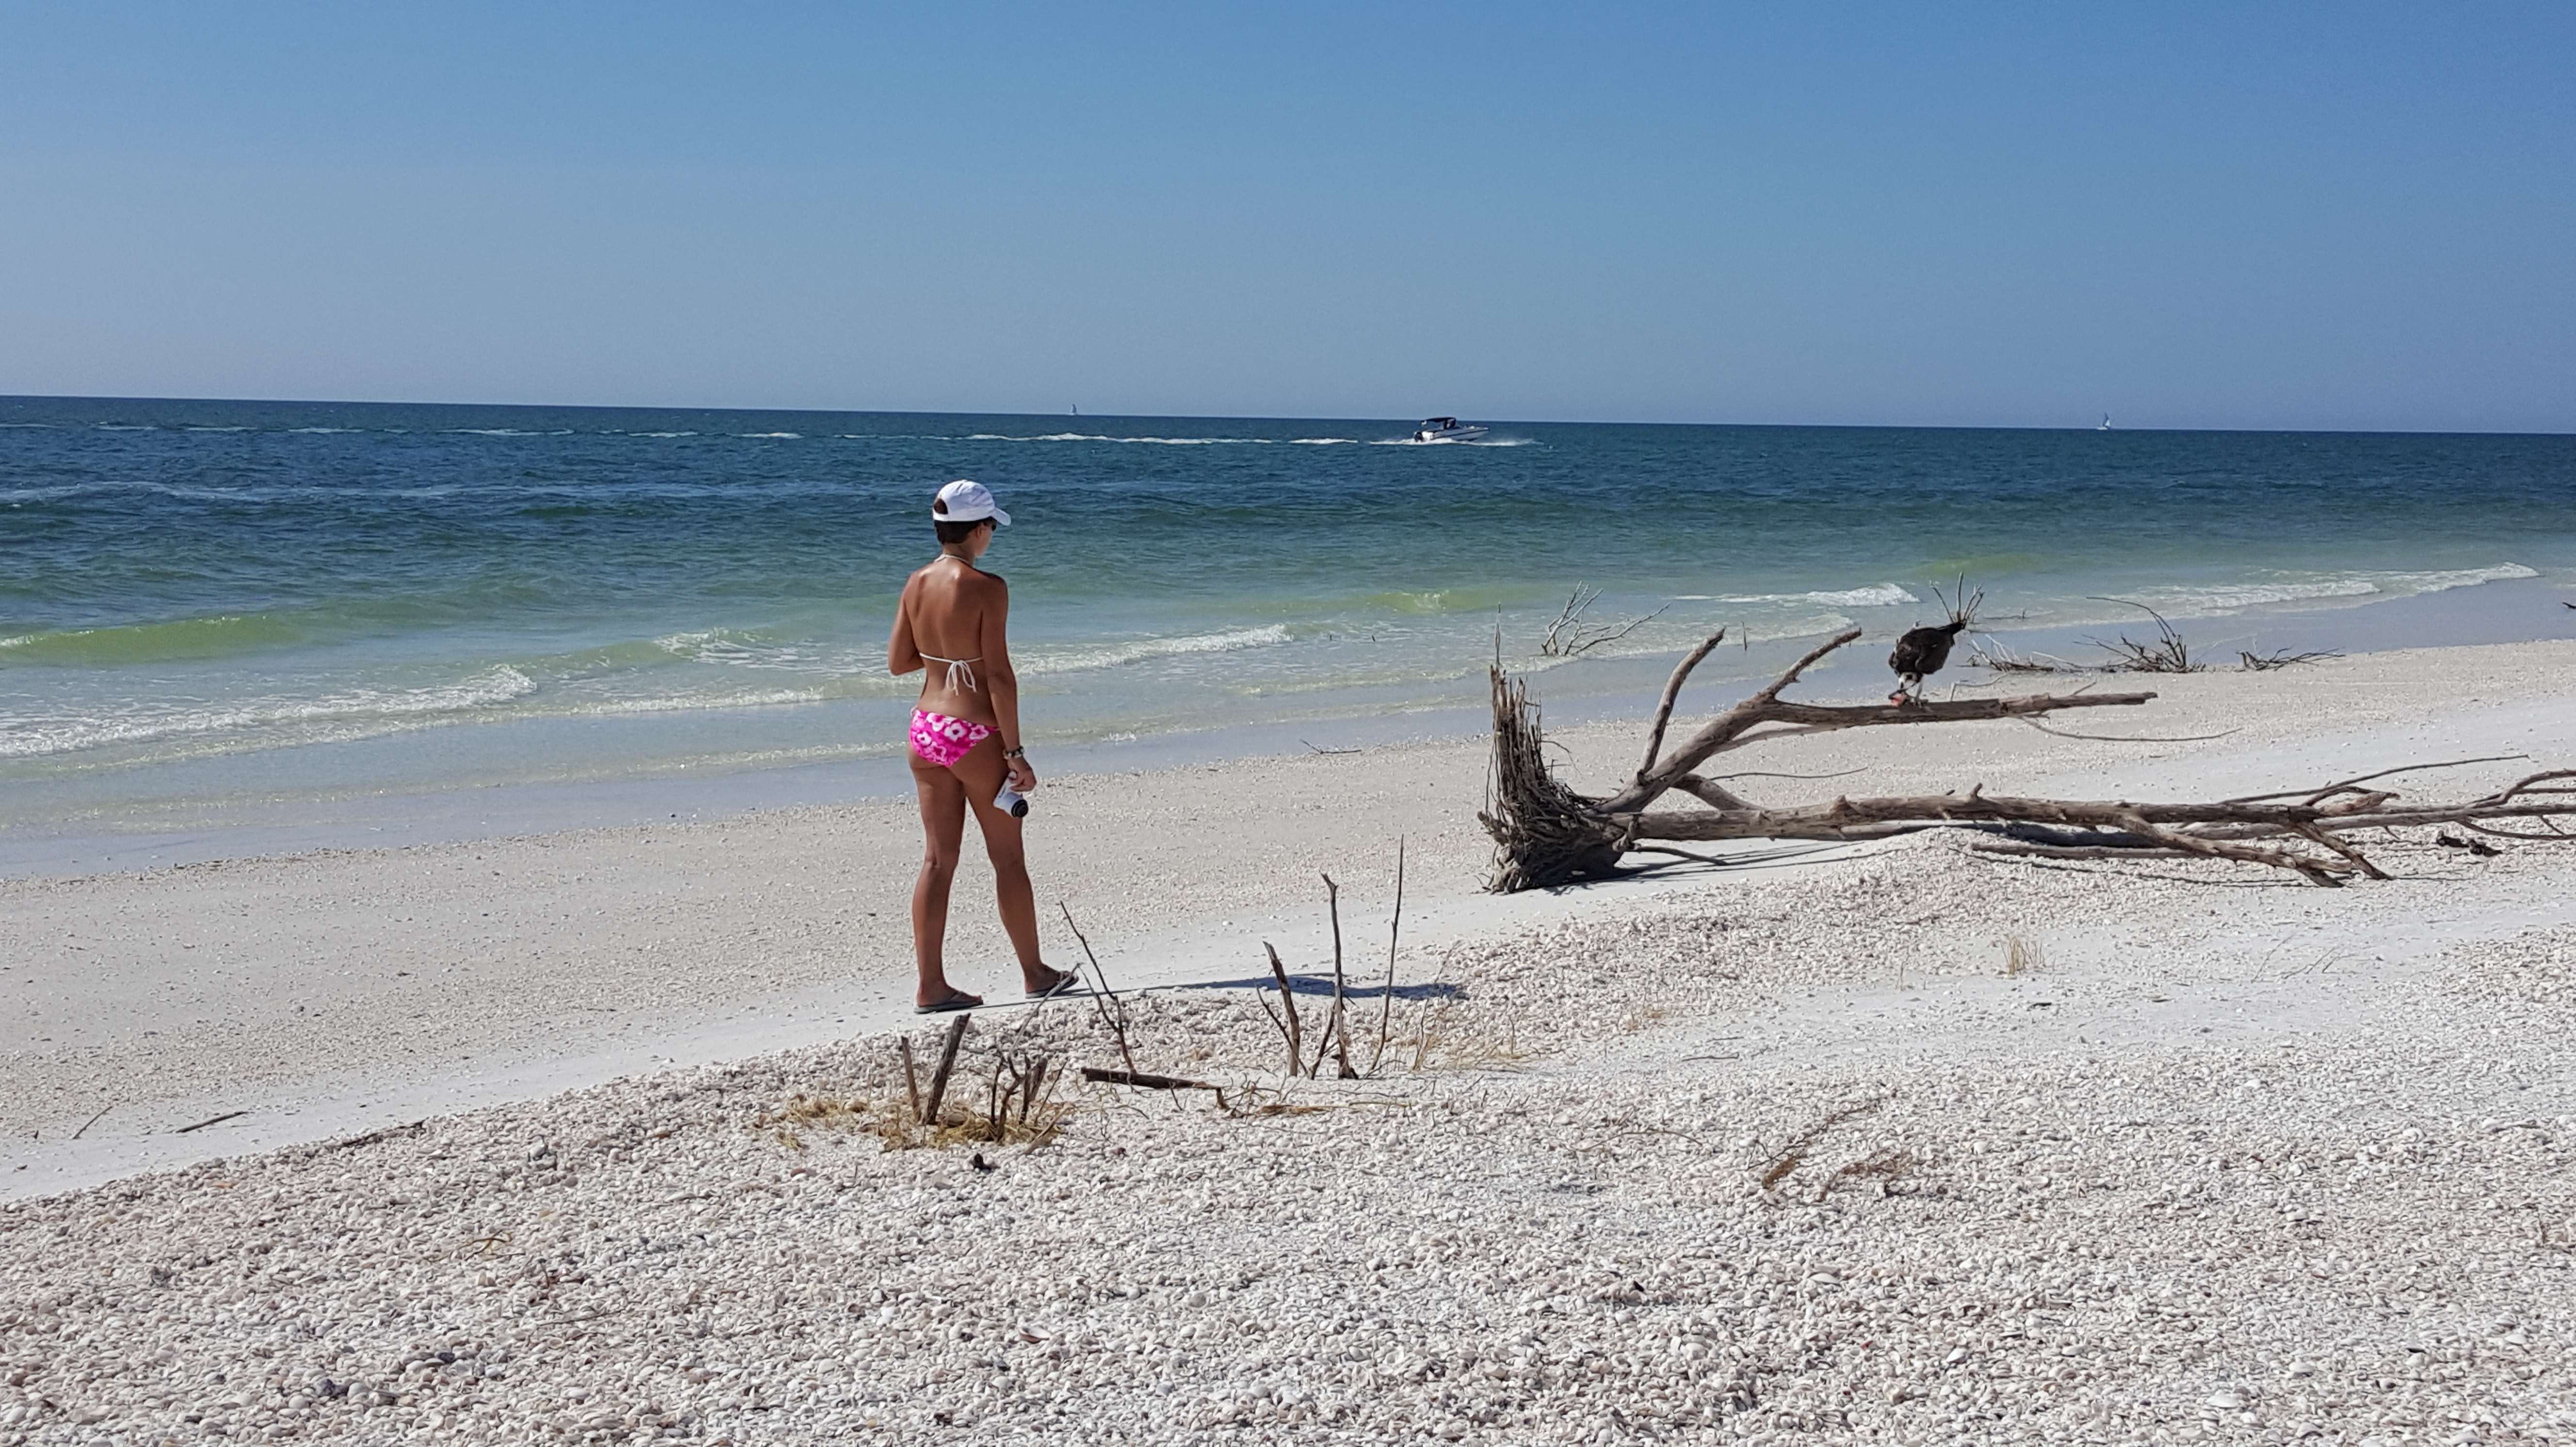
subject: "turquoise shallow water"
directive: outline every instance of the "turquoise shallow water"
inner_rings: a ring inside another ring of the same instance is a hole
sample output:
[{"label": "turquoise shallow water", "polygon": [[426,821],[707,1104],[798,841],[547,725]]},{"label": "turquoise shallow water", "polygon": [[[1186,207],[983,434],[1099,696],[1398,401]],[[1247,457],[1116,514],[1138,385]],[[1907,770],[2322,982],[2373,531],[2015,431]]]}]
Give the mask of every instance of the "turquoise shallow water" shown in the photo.
[{"label": "turquoise shallow water", "polygon": [[[0,778],[13,826],[219,820],[227,808],[477,788],[715,774],[894,755],[913,683],[882,673],[887,611],[905,573],[930,554],[927,496],[953,476],[986,481],[1018,518],[988,561],[1010,579],[1033,742],[1044,748],[1193,730],[1391,718],[1472,703],[1496,646],[1563,698],[1636,690],[1715,625],[1779,647],[1852,622],[1889,634],[1932,614],[1931,584],[1969,575],[1998,627],[2046,632],[2120,627],[2145,602],[2209,637],[2254,635],[2289,646],[2318,610],[2494,585],[2576,583],[2576,439],[2558,437],[1742,428],[1495,423],[1485,444],[1410,446],[1408,421],[1101,418],[0,399]],[[1650,619],[1571,666],[1536,655],[1545,626],[1576,585],[1598,587],[1597,620]],[[1761,647],[1711,665],[1751,672],[1770,660]]]}]

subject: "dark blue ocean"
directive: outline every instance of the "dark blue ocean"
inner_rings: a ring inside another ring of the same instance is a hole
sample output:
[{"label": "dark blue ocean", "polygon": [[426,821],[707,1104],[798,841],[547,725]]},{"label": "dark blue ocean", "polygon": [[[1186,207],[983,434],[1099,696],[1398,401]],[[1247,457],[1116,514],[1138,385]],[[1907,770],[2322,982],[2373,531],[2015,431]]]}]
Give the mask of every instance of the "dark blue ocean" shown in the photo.
[{"label": "dark blue ocean", "polygon": [[[933,552],[927,499],[952,477],[985,481],[1017,519],[986,561],[1009,580],[1033,751],[1188,731],[1325,729],[1474,705],[1495,649],[1568,700],[1648,688],[1672,654],[1722,624],[1758,646],[1711,665],[1749,673],[1782,648],[1852,623],[1888,635],[1934,614],[1932,586],[1964,576],[1984,592],[1989,627],[2038,638],[2138,626],[2150,605],[2205,642],[2300,646],[2336,609],[2480,587],[2523,596],[2576,582],[2576,437],[1863,429],[1495,423],[1482,443],[1412,445],[1410,421],[1055,417],[112,400],[0,399],[0,790],[12,827],[212,828],[237,815],[509,786],[737,775],[894,755],[914,683],[882,671],[890,606],[905,575]],[[1651,620],[1571,664],[1537,654],[1545,627],[1577,586],[1599,589],[1593,621]]]}]

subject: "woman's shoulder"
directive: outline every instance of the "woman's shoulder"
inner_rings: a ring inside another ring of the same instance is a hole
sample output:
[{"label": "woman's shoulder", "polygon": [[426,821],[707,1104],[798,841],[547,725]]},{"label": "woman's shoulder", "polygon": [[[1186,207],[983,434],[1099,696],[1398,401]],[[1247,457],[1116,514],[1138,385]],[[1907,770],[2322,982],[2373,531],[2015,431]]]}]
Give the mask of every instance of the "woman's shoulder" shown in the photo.
[{"label": "woman's shoulder", "polygon": [[[1007,582],[1000,575],[977,568],[955,575],[958,590],[967,596],[994,592],[1007,593]],[[932,570],[938,565],[936,560],[913,571],[907,578],[902,591],[905,597],[909,597],[931,580]]]}]

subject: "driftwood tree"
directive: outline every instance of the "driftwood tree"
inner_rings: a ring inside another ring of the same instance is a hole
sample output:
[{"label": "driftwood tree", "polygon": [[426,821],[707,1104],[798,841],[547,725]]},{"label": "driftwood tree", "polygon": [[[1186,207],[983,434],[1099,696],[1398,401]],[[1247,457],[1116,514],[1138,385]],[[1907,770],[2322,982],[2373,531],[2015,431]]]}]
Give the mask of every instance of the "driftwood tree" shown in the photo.
[{"label": "driftwood tree", "polygon": [[[1985,835],[1971,846],[1984,852],[2069,858],[2212,857],[2283,868],[2330,887],[2355,874],[2385,878],[2351,837],[2360,831],[2448,824],[2503,837],[2574,839],[2554,822],[2576,811],[2576,769],[2536,773],[2497,793],[2458,803],[2401,803],[2395,790],[2361,787],[2396,774],[2450,765],[2416,765],[2301,791],[2200,803],[2140,803],[1989,796],[1981,788],[1933,796],[1834,799],[1830,804],[1775,808],[1748,801],[1696,771],[1713,756],[1775,740],[1851,728],[2008,719],[2029,720],[2069,709],[2143,706],[2155,693],[2084,693],[1960,701],[1820,706],[1780,697],[1816,662],[1862,636],[1852,628],[1807,654],[1766,687],[1725,711],[1668,754],[1662,748],[1674,708],[1688,675],[1725,636],[1722,629],[1682,659],[1663,691],[1639,768],[1626,786],[1604,799],[1578,794],[1546,766],[1539,715],[1521,680],[1493,671],[1494,768],[1489,806],[1479,817],[1498,845],[1494,890],[1511,892],[1615,873],[1627,853],[1672,842],[1744,839],[1866,840],[1939,827],[1968,827]],[[2533,820],[2544,833],[2514,833],[2493,828],[2495,820]],[[1677,793],[1707,807],[1656,808]]]}]

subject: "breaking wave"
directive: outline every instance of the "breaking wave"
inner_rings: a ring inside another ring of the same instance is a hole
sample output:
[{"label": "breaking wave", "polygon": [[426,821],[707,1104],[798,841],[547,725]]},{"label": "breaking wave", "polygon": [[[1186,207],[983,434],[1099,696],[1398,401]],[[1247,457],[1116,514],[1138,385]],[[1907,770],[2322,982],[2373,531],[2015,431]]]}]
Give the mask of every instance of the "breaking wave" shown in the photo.
[{"label": "breaking wave", "polygon": [[1253,445],[1357,445],[1358,439],[1330,437],[1289,438],[1118,436],[1067,432],[1030,436],[1017,436],[1002,434],[972,434],[961,440],[1016,442],[1082,442],[1180,446]]},{"label": "breaking wave", "polygon": [[670,634],[653,640],[654,646],[668,654],[691,662],[719,666],[838,676],[862,672],[879,673],[886,666],[883,650],[825,646],[806,641],[780,641],[746,630],[717,628]]},{"label": "breaking wave", "polygon": [[220,707],[104,719],[0,720],[0,758],[24,758],[103,747],[296,724],[405,719],[462,712],[523,698],[538,691],[534,680],[504,664],[456,684],[416,689],[360,689],[343,695],[306,700],[257,700]]},{"label": "breaking wave", "polygon": [[1742,595],[1678,595],[1674,601],[1716,601],[1738,604],[1798,603],[1840,607],[1864,607],[1895,606],[1918,603],[1922,600],[1904,588],[1891,582],[1858,589],[1813,591],[1797,593]]},{"label": "breaking wave", "polygon": [[1266,647],[1292,642],[1290,631],[1279,624],[1223,632],[1144,639],[1085,648],[1035,650],[1017,660],[1018,672],[1031,675],[1064,673],[1121,666],[1156,659]]},{"label": "breaking wave", "polygon": [[2345,599],[2396,598],[2540,576],[2538,570],[2508,562],[2482,568],[2414,571],[2397,570],[2280,577],[2227,584],[2145,589],[2135,599],[2170,615],[2185,616],[2232,612],[2243,608]]}]

